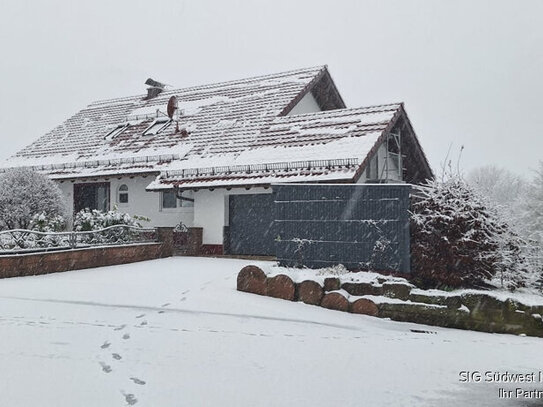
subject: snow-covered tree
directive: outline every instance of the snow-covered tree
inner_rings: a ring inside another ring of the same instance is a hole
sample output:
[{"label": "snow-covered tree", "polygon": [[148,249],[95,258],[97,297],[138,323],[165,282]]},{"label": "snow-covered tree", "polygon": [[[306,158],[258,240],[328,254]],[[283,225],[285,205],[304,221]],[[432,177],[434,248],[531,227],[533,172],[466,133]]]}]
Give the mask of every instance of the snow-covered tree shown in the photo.
[{"label": "snow-covered tree", "polygon": [[522,228],[522,233],[529,239],[538,243],[540,247],[543,247],[543,161],[540,161],[538,169],[533,179],[526,189],[525,193],[522,197],[522,202],[519,207],[520,211],[520,217]]},{"label": "snow-covered tree", "polygon": [[514,287],[523,284],[526,278],[520,246],[522,240],[512,232],[506,223],[500,220],[497,211],[485,204],[484,199],[475,192],[460,176],[450,175],[441,180],[432,180],[417,189],[413,205],[412,220],[412,267],[415,278],[425,287],[466,287],[483,285],[497,275],[504,282],[504,286]]},{"label": "snow-covered tree", "polygon": [[64,217],[66,211],[62,193],[58,186],[46,176],[25,168],[17,168],[15,169],[10,169],[0,175],[0,229],[15,229],[20,228],[25,229],[30,227],[33,217],[41,214],[46,218],[54,218],[60,216]]},{"label": "snow-covered tree", "polygon": [[492,165],[488,165],[471,170],[466,179],[470,186],[476,190],[480,194],[486,197],[492,203],[496,205],[501,209],[506,209],[506,212],[514,210],[519,198],[522,194],[526,185],[526,180],[522,177],[506,169]]},{"label": "snow-covered tree", "polygon": [[[542,287],[543,275],[543,162],[541,162],[539,170],[535,172],[535,177],[529,182],[523,178],[505,169],[494,166],[485,166],[472,171],[467,178],[470,185],[483,195],[488,203],[496,208],[502,221],[507,223],[514,232],[512,237],[522,249],[522,255],[526,260],[525,265],[529,273],[527,284],[528,286]],[[511,274],[511,268],[500,269],[507,275]]]}]

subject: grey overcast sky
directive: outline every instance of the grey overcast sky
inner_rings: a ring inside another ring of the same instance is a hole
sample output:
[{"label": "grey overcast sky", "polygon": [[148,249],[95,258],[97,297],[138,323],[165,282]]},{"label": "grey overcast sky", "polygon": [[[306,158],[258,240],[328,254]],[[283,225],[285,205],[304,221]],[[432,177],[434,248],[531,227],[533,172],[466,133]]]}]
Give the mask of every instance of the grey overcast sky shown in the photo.
[{"label": "grey overcast sky", "polygon": [[528,176],[543,156],[543,1],[473,1],[402,0],[394,1],[318,1],[271,0],[267,1],[208,0],[140,1],[48,1],[0,0],[0,76],[3,80],[0,95],[0,160],[7,157],[45,133],[94,100],[145,93],[144,81],[148,76],[178,87],[235,79],[327,63],[334,80],[349,107],[355,107],[403,101],[427,156],[437,173],[451,143],[454,158],[463,144],[462,166],[465,172],[480,165],[495,164]]}]

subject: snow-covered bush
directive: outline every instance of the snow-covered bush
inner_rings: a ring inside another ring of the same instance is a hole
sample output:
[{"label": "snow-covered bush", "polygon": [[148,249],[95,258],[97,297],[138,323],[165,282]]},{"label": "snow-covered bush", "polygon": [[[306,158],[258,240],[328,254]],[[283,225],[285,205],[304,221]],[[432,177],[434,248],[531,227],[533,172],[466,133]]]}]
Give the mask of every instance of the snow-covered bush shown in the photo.
[{"label": "snow-covered bush", "polygon": [[[114,210],[104,212],[97,210],[84,209],[75,215],[73,229],[80,232],[96,231],[117,225],[123,225],[135,227],[142,227],[139,221],[150,221],[146,217],[132,216],[126,213],[119,212],[115,206]],[[103,231],[90,234],[85,234],[80,237],[82,243],[103,244],[109,244],[129,242],[139,236],[138,232],[129,228],[114,228]]]},{"label": "snow-covered bush", "polygon": [[497,276],[505,287],[512,288],[525,284],[527,276],[520,248],[522,240],[512,232],[506,223],[500,220],[496,211],[485,204],[484,200],[459,176],[450,175],[446,179],[429,181],[418,189],[412,208],[412,267],[415,281],[425,287],[470,287],[484,285]]},{"label": "snow-covered bush", "polygon": [[149,219],[141,216],[132,216],[127,213],[119,212],[116,207],[113,210],[106,212],[94,209],[95,210],[86,209],[82,210],[75,215],[73,227],[75,231],[90,231],[102,229],[116,225],[124,225],[141,227],[141,221],[149,221]]},{"label": "snow-covered bush", "polygon": [[46,176],[25,168],[17,168],[8,170],[0,175],[0,229],[28,229],[34,216],[42,214],[48,219],[52,219],[58,216],[64,216],[66,211],[62,193],[58,186]]},{"label": "snow-covered bush", "polygon": [[66,224],[65,220],[61,215],[47,216],[43,211],[42,213],[34,215],[31,220],[29,225],[29,229],[41,232],[59,232],[65,230]]}]

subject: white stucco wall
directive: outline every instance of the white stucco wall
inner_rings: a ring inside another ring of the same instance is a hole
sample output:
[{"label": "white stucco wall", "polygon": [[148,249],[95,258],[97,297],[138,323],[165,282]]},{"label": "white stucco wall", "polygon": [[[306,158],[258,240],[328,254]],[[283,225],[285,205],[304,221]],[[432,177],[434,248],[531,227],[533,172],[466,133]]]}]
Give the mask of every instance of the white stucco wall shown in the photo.
[{"label": "white stucco wall", "polygon": [[[145,187],[153,180],[153,176],[137,176],[132,178],[128,177],[116,178],[104,178],[93,181],[79,181],[75,182],[67,181],[57,183],[65,196],[70,217],[73,216],[73,187],[75,183],[96,182],[110,182],[110,209],[117,205],[119,211],[128,213],[134,215],[144,216],[152,220],[148,223],[143,223],[144,226],[174,226],[181,221],[188,226],[192,226],[194,217],[194,207],[187,207],[171,209],[161,209],[161,194],[157,192],[149,192],[145,191]],[[129,200],[128,204],[122,204],[118,202],[118,187],[124,184],[128,186]]]},{"label": "white stucco wall", "polygon": [[244,188],[234,188],[229,191],[225,189],[217,189],[212,191],[206,190],[200,190],[195,193],[194,197],[195,201],[194,220],[194,227],[203,227],[203,244],[207,244],[218,245],[223,244],[223,228],[228,225],[229,217],[229,195],[253,194],[262,193],[273,193],[271,188],[266,189],[258,187],[247,190]]},{"label": "white stucco wall", "polygon": [[289,115],[293,115],[306,113],[317,112],[321,111],[321,110],[316,100],[310,92],[309,92],[300,100],[288,114]]}]

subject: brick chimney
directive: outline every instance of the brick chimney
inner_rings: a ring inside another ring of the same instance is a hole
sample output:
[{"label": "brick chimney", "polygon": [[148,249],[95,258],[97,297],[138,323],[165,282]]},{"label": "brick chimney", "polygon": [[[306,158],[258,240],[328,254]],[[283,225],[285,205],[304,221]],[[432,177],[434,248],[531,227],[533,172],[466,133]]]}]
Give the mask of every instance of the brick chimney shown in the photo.
[{"label": "brick chimney", "polygon": [[164,89],[166,85],[157,81],[153,80],[152,78],[148,78],[145,83],[145,84],[149,86],[147,89],[147,96],[144,98],[147,100],[157,97]]}]

